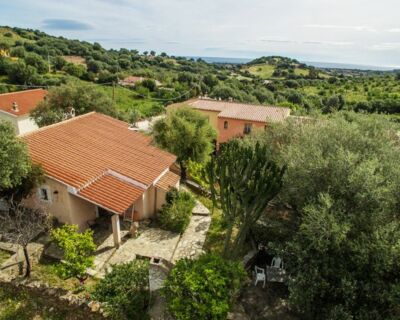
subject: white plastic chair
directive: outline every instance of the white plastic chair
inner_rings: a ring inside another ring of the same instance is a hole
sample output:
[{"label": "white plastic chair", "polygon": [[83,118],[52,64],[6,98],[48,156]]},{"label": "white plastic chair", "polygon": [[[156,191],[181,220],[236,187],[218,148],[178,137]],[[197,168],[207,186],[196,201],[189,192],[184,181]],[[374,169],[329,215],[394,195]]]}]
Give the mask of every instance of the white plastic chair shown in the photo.
[{"label": "white plastic chair", "polygon": [[283,262],[281,258],[277,257],[274,257],[272,260],[271,267],[282,269],[284,268]]},{"label": "white plastic chair", "polygon": [[263,282],[263,289],[265,286],[266,281],[266,277],[265,270],[262,268],[258,268],[260,267],[255,266],[255,285],[256,287],[258,282]]}]

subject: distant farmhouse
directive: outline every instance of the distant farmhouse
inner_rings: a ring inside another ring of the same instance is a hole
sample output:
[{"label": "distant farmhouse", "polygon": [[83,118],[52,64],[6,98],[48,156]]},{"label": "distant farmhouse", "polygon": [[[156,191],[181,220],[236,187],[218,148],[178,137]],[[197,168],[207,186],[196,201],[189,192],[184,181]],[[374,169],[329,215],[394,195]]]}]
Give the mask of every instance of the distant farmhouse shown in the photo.
[{"label": "distant farmhouse", "polygon": [[179,176],[169,170],[177,158],[173,155],[153,146],[150,137],[130,129],[129,124],[98,113],[93,112],[42,128],[21,137],[27,144],[33,162],[41,165],[45,172],[45,181],[28,201],[28,205],[35,206],[39,203],[48,207],[51,214],[63,223],[76,224],[82,230],[87,229],[98,216],[109,217],[113,232],[115,245],[118,246],[121,240],[120,229],[120,220],[137,221],[152,217],[165,202],[166,194],[171,187],[179,187]]},{"label": "distant farmhouse", "polygon": [[9,93],[0,94],[0,120],[5,120],[11,122],[14,127],[17,134],[23,134],[38,129],[38,127],[34,121],[34,120],[30,118],[30,112],[35,109],[39,102],[43,101],[47,95],[47,91],[43,89],[37,89],[33,90],[27,90]]},{"label": "distant farmhouse", "polygon": [[210,123],[217,132],[217,144],[227,142],[230,138],[239,137],[249,133],[254,129],[258,128],[265,129],[269,123],[276,122],[281,122],[290,116],[290,109],[288,108],[273,106],[266,106],[229,101],[214,100],[207,98],[200,98],[186,101],[186,102],[171,105],[167,108],[170,110],[184,106],[188,106],[199,111],[204,115],[208,117]]},{"label": "distant farmhouse", "polygon": [[[150,79],[148,78],[136,76],[129,76],[119,81],[119,84],[123,86],[132,87],[133,87],[138,84],[145,80]],[[159,80],[154,80],[157,86],[161,86],[161,82],[157,81]]]}]

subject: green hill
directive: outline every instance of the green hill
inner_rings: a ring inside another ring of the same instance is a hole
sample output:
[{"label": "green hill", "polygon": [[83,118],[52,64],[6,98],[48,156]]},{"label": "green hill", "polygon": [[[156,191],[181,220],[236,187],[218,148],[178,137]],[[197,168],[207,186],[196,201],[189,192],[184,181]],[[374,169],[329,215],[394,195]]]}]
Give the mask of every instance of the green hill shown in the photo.
[{"label": "green hill", "polygon": [[[128,118],[133,109],[137,110],[145,117],[162,113],[166,105],[206,94],[212,98],[231,99],[243,102],[291,107],[293,113],[303,115],[318,112],[332,112],[343,109],[365,112],[373,112],[395,114],[400,114],[400,76],[392,72],[351,72],[331,69],[327,71],[308,66],[290,58],[274,56],[258,58],[247,64],[210,64],[200,59],[194,60],[151,51],[140,53],[136,50],[122,49],[107,50],[98,43],[92,43],[52,36],[38,30],[4,27],[0,27],[0,93],[40,86],[49,88],[72,82],[93,86],[110,97],[122,117]],[[118,84],[120,80],[128,76],[140,76],[148,79],[134,87],[126,88]]]},{"label": "green hill", "polygon": [[297,60],[285,57],[275,56],[271,56],[269,57],[264,57],[258,58],[250,62],[243,66],[242,72],[250,74],[261,78],[262,79],[272,79],[293,78],[291,79],[300,78],[325,78],[329,77],[326,73],[313,67],[307,65],[303,63],[298,62]]}]

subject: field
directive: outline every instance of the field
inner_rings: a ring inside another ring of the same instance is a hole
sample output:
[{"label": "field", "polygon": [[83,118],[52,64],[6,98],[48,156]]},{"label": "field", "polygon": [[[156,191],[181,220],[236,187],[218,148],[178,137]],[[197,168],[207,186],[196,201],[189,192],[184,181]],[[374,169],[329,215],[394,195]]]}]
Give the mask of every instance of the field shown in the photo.
[{"label": "field", "polygon": [[[248,71],[250,74],[255,75],[263,79],[277,78],[281,78],[279,77],[274,77],[273,74],[276,69],[276,66],[268,64],[256,64],[258,65],[253,65],[248,67],[244,67],[241,71]],[[295,75],[300,76],[307,76],[309,72],[308,70],[303,68],[295,67],[294,72]]]},{"label": "field", "polygon": [[135,109],[140,112],[141,115],[145,117],[153,116],[154,115],[163,109],[162,105],[158,102],[153,100],[140,97],[136,92],[130,89],[119,86],[116,86],[113,90],[112,86],[100,86],[99,84],[98,89],[103,92],[112,99],[114,95],[114,102],[118,110],[125,114],[129,116],[130,113]]},{"label": "field", "polygon": [[299,91],[307,95],[317,95],[324,96],[334,94],[342,94],[347,102],[357,102],[368,101],[374,98],[377,99],[385,99],[389,98],[396,99],[400,99],[400,81],[394,81],[393,78],[383,76],[363,79],[354,79],[348,78],[344,83],[334,83],[330,84],[325,81],[316,81],[314,85],[309,85],[299,88]]},{"label": "field", "polygon": [[275,70],[275,66],[267,64],[262,64],[264,65],[258,65],[250,66],[247,70],[252,74],[258,76],[264,79],[268,79],[271,78]]},{"label": "field", "polygon": [[86,62],[85,58],[84,58],[80,56],[75,56],[71,55],[71,56],[66,55],[62,57],[67,61],[67,62],[75,64],[80,65],[86,66]]}]

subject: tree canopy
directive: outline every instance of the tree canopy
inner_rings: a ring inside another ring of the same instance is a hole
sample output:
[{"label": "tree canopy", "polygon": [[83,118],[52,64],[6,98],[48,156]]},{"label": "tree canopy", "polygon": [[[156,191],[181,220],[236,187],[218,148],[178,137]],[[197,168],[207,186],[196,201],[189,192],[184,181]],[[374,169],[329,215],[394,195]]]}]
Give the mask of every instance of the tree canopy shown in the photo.
[{"label": "tree canopy", "polygon": [[150,304],[149,277],[149,265],[148,261],[138,259],[133,261],[121,264],[114,265],[111,271],[106,273],[105,277],[98,282],[93,293],[93,297],[98,301],[103,302],[108,315],[113,319],[120,320],[141,320],[150,319],[146,313]]},{"label": "tree canopy", "polygon": [[5,121],[0,121],[0,192],[19,186],[23,180],[29,173],[31,169],[31,162],[26,145],[20,140],[16,136],[14,129],[10,123]]},{"label": "tree canopy", "polygon": [[302,124],[295,120],[271,127],[269,131],[249,138],[246,143],[264,142],[275,160],[288,165],[280,197],[282,202],[288,204],[294,209],[295,217],[292,222],[295,230],[285,239],[278,241],[270,239],[285,258],[291,279],[289,285],[291,306],[309,318],[320,319],[393,319],[399,316],[400,264],[400,224],[399,220],[400,204],[400,155],[399,126],[382,116],[360,115],[352,113],[339,113],[327,118],[309,120]]},{"label": "tree canopy", "polygon": [[65,118],[65,114],[71,107],[75,109],[76,115],[81,115],[93,111],[99,112],[116,117],[117,113],[112,102],[104,93],[89,85],[87,86],[80,86],[72,84],[51,88],[45,100],[43,101],[31,112],[31,116],[40,127],[59,122]]},{"label": "tree canopy", "polygon": [[87,268],[94,267],[94,252],[96,248],[93,238],[93,231],[89,229],[79,234],[77,225],[71,225],[65,224],[65,225],[52,231],[51,236],[57,245],[63,252],[63,262],[59,263],[56,270],[60,275],[61,277],[66,278],[75,277],[82,283],[87,279]]},{"label": "tree canopy", "polygon": [[221,320],[226,319],[228,311],[232,305],[232,301],[246,275],[241,264],[237,262],[224,260],[220,256],[208,254],[205,254],[194,260],[186,258],[178,261],[172,269],[167,278],[163,289],[163,293],[166,298],[168,308],[176,320],[205,319],[210,319]]},{"label": "tree canopy", "polygon": [[185,179],[187,161],[192,160],[192,161],[201,162],[205,161],[212,152],[214,148],[214,140],[216,136],[216,132],[209,123],[207,118],[195,110],[185,107],[171,111],[166,118],[160,120],[154,124],[153,133],[156,144],[176,155],[182,171],[182,178]]}]

